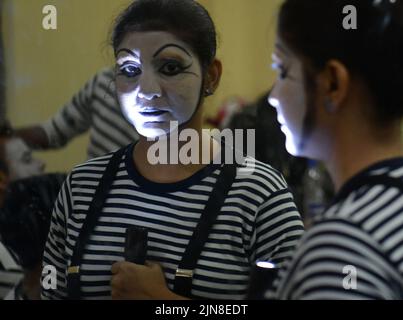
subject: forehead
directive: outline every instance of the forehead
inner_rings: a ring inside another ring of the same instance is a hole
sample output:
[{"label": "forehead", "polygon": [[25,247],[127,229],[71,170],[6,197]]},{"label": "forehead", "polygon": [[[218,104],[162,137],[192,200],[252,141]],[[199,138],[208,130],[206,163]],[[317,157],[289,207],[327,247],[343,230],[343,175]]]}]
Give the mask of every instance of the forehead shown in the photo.
[{"label": "forehead", "polygon": [[173,52],[177,54],[194,56],[191,47],[177,37],[171,33],[162,31],[147,31],[145,32],[130,32],[126,34],[121,43],[117,49],[118,57],[127,55],[129,54],[118,50],[124,49],[128,49],[134,53],[139,56],[149,55],[154,56],[161,48],[166,47],[160,52]]}]

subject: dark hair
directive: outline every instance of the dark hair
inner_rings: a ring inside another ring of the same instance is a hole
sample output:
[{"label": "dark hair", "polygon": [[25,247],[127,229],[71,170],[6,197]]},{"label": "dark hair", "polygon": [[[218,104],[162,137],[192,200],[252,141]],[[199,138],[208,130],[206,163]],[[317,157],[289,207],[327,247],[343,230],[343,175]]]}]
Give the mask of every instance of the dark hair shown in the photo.
[{"label": "dark hair", "polygon": [[[308,62],[309,66],[304,68],[308,78],[325,66],[330,59],[337,59],[345,65],[351,73],[363,79],[376,104],[375,117],[383,123],[398,119],[403,116],[403,95],[401,91],[403,87],[403,5],[401,0],[397,0],[393,3],[389,0],[302,0],[286,0],[281,8],[278,25],[278,32],[281,37],[294,52]],[[353,5],[357,10],[358,29],[346,30],[343,26],[343,21],[346,16],[342,9],[349,5]]]},{"label": "dark hair", "polygon": [[2,241],[17,257],[20,264],[24,270],[32,270],[42,261],[42,257],[50,225],[52,209],[58,193],[66,177],[66,174],[47,174],[45,175],[32,177],[16,181],[10,184],[7,190],[3,208],[0,209],[0,234]]},{"label": "dark hair", "polygon": [[0,125],[0,171],[2,171],[7,174],[9,173],[8,166],[6,159],[5,148],[5,144],[8,140],[13,138],[13,130],[8,120],[3,120],[1,124]]},{"label": "dark hair", "polygon": [[193,0],[136,0],[127,9],[122,12],[115,22],[112,34],[112,45],[115,51],[118,47],[127,33],[135,31],[166,31],[173,34],[186,43],[190,45],[199,58],[204,70],[211,64],[215,57],[217,47],[215,26],[209,14],[203,6]]}]

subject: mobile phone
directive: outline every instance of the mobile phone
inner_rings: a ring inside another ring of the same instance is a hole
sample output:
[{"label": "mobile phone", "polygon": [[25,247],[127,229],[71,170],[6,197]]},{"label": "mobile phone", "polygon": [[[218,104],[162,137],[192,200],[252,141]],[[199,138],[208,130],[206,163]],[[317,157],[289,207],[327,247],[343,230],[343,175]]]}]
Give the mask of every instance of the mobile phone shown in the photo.
[{"label": "mobile phone", "polygon": [[125,248],[124,255],[126,261],[138,264],[144,265],[145,263],[147,252],[148,229],[135,226],[126,228],[125,244]]}]

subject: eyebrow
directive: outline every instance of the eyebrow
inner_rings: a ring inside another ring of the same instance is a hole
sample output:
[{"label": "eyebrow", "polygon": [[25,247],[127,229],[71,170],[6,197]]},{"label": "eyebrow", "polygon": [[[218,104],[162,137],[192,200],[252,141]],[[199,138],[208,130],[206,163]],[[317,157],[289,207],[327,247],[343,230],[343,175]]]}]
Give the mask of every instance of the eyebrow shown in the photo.
[{"label": "eyebrow", "polygon": [[184,48],[179,45],[175,44],[167,44],[161,47],[161,48],[157,50],[153,56],[153,58],[154,58],[159,55],[162,51],[169,47],[175,47],[181,50],[186,53],[189,57],[192,57],[188,51]]},{"label": "eyebrow", "polygon": [[138,58],[138,56],[132,51],[128,49],[124,48],[123,48],[119,50],[115,53],[116,58],[119,54],[119,53],[123,52],[127,53],[132,56],[136,58]]}]

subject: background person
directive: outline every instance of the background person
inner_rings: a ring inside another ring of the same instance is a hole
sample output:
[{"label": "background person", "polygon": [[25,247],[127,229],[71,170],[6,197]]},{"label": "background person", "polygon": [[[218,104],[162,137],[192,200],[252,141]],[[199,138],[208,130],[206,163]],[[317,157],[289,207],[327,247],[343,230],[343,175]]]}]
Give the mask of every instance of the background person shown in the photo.
[{"label": "background person", "polygon": [[116,92],[114,82],[115,73],[113,68],[105,68],[96,74],[73,96],[71,100],[62,107],[57,114],[47,121],[41,124],[17,129],[14,133],[25,141],[31,148],[42,150],[61,148],[78,136],[88,131],[90,136],[87,151],[88,158],[94,158],[116,150],[138,139],[138,135],[134,128],[123,115],[116,97]]},{"label": "background person", "polygon": [[42,257],[49,228],[52,209],[59,190],[66,177],[66,174],[47,174],[38,176],[21,179],[10,184],[7,190],[4,205],[0,210],[0,234],[3,245],[7,247],[15,256],[23,271],[23,277],[15,287],[9,292],[5,298],[7,300],[40,300],[40,280],[42,269]]},{"label": "background person", "polygon": [[[403,114],[403,96],[401,90],[403,83],[403,2],[350,0],[286,0],[281,9],[278,24],[278,37],[273,58],[274,66],[278,73],[278,78],[270,96],[270,103],[277,108],[279,121],[286,135],[286,147],[293,154],[323,160],[334,182],[337,193],[330,207],[314,221],[314,225],[302,238],[292,262],[277,283],[277,291],[274,297],[283,299],[403,299],[403,148],[401,132],[401,122]],[[357,30],[343,29],[343,9],[351,4],[356,8],[359,22]]]},{"label": "background person", "polygon": [[[5,130],[1,129],[0,138],[0,209],[4,206],[5,202],[6,191],[10,183],[20,179],[43,174],[45,166],[42,161],[33,157],[31,151],[21,139],[4,134]],[[14,254],[2,243],[1,234],[0,237],[0,299],[3,299],[10,290],[19,282],[22,277],[22,271],[18,261]]]}]

